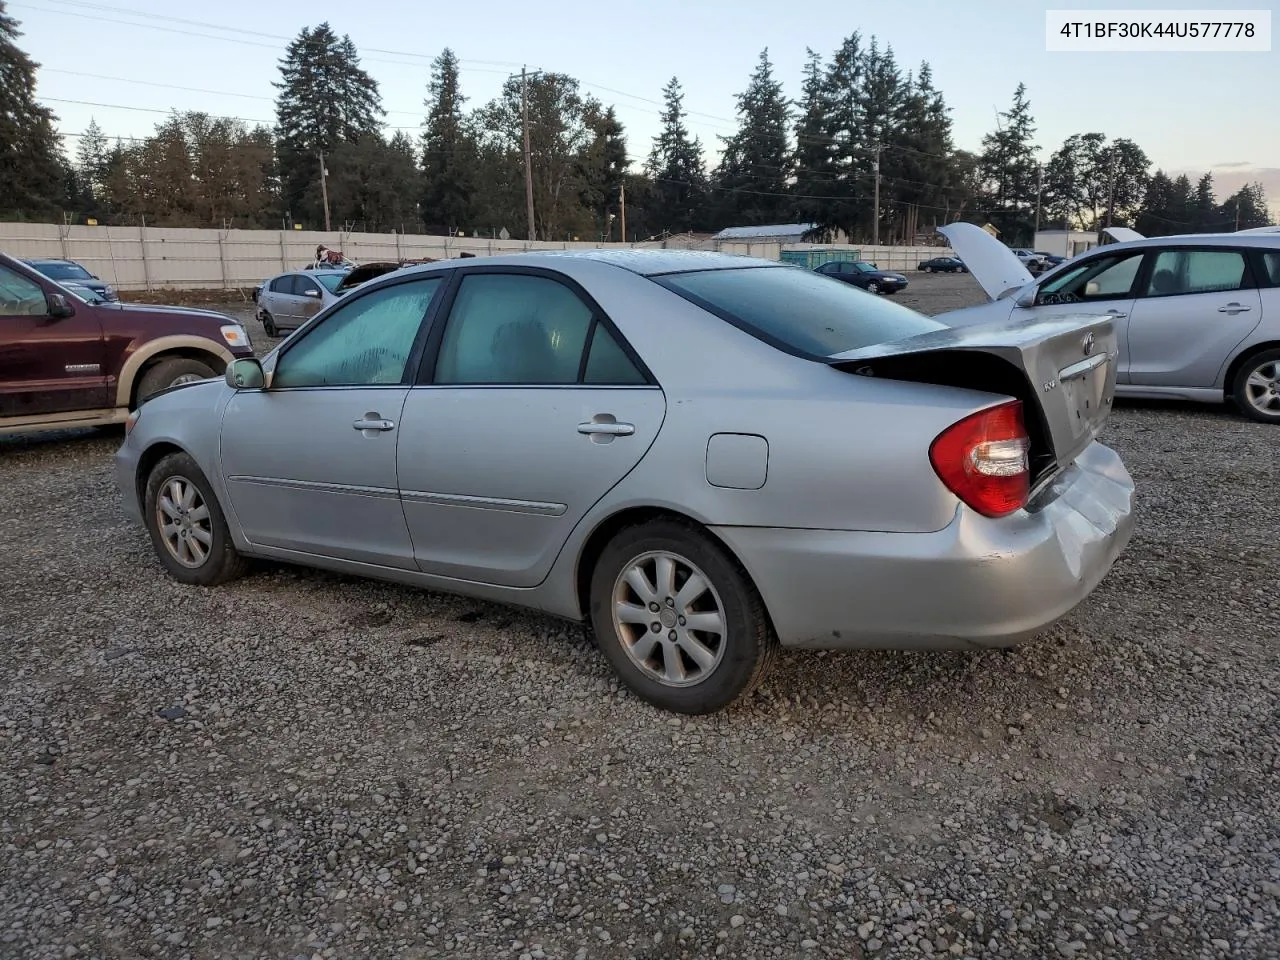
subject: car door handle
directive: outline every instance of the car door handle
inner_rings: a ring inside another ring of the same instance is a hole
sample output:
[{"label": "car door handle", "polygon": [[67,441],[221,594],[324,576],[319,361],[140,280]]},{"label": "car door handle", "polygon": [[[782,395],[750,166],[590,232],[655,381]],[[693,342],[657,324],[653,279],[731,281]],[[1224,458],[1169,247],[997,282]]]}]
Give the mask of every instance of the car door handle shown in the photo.
[{"label": "car door handle", "polygon": [[1106,315],[1118,319],[1127,317],[1127,313],[1119,310],[1111,309],[1106,312]]},{"label": "car door handle", "polygon": [[1248,306],[1244,306],[1237,302],[1232,302],[1218,309],[1219,312],[1231,315],[1244,312],[1248,312],[1252,309]]},{"label": "car door handle", "polygon": [[589,435],[622,436],[629,436],[634,434],[635,428],[633,424],[612,421],[604,422],[589,421],[580,423],[577,428],[579,433]]},{"label": "car door handle", "polygon": [[394,421],[380,417],[376,414],[370,413],[364,417],[353,422],[353,428],[360,431],[389,431],[394,429],[395,425]]}]

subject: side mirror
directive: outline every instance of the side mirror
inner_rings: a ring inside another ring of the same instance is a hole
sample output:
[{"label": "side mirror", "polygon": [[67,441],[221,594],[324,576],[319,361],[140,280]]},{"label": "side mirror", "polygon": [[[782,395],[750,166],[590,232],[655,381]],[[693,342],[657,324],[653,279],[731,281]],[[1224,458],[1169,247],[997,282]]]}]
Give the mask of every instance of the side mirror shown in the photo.
[{"label": "side mirror", "polygon": [[1026,308],[1035,306],[1038,290],[1035,285],[1030,285],[1020,293],[1015,300],[1016,306]]},{"label": "side mirror", "polygon": [[227,385],[237,390],[264,389],[266,378],[262,365],[258,359],[254,358],[234,359],[227,367],[224,374]]},{"label": "side mirror", "polygon": [[303,295],[309,298],[313,298],[317,299],[320,298],[320,291],[314,288],[310,288],[305,290]]},{"label": "side mirror", "polygon": [[54,319],[62,319],[70,317],[74,315],[74,310],[71,306],[66,296],[58,293],[48,295],[47,299],[48,315]]}]

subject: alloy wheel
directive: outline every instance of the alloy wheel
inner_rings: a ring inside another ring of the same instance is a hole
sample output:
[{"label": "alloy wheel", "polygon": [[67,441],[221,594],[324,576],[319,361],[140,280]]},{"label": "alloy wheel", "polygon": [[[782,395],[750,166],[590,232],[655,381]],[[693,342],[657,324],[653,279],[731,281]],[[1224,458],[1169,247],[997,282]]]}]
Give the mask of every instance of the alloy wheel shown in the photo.
[{"label": "alloy wheel", "polygon": [[207,560],[214,541],[209,509],[195,484],[183,477],[171,477],[164,484],[156,500],[156,520],[162,541],[170,555],[183,566],[193,569],[201,567]]},{"label": "alloy wheel", "polygon": [[1245,397],[1254,408],[1268,416],[1280,415],[1280,360],[1272,359],[1260,364],[1250,372],[1245,382]]},{"label": "alloy wheel", "polygon": [[615,631],[628,658],[650,678],[666,686],[685,687],[698,684],[711,675],[723,659],[726,643],[726,620],[722,600],[707,576],[687,558],[668,551],[652,551],[639,555],[624,565],[613,586],[612,617]]}]

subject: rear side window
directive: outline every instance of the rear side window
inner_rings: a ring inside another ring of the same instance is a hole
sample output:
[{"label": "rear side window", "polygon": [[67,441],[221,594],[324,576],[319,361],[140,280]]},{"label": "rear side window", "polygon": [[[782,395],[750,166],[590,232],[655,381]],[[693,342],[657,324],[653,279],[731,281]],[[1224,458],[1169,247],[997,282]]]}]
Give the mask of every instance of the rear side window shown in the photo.
[{"label": "rear side window", "polygon": [[278,277],[271,281],[270,287],[270,291],[274,293],[287,294],[291,292],[292,279],[292,275],[287,275]]},{"label": "rear side window", "polygon": [[811,271],[792,267],[750,267],[679,273],[654,278],[659,284],[781,350],[802,355],[823,357],[947,328],[945,324],[852,286],[832,281]]},{"label": "rear side window", "polygon": [[1272,287],[1280,287],[1280,251],[1264,251],[1260,256],[1262,268],[1260,281],[1260,285]]},{"label": "rear side window", "polygon": [[1156,258],[1146,292],[1147,296],[1155,297],[1238,290],[1248,285],[1245,256],[1240,251],[1222,250],[1175,250],[1161,251]]}]

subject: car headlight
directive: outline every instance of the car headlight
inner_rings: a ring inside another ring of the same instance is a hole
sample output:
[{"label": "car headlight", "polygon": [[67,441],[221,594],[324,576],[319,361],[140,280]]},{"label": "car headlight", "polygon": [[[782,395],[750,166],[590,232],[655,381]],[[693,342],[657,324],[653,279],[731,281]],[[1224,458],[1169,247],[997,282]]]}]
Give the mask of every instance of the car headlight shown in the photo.
[{"label": "car headlight", "polygon": [[107,284],[104,290],[103,296],[107,299],[111,300],[118,299],[118,294],[114,286]]},{"label": "car headlight", "polygon": [[251,343],[249,337],[245,329],[239,324],[229,324],[221,327],[220,332],[227,344],[233,348],[251,348]]}]

